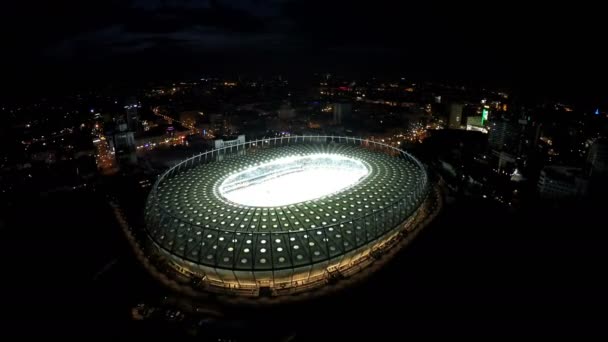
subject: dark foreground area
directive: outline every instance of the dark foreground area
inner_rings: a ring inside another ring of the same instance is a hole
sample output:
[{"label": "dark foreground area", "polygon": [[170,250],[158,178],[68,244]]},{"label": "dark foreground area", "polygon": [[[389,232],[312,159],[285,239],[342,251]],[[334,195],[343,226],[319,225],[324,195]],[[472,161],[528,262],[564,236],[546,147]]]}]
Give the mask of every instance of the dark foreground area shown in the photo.
[{"label": "dark foreground area", "polygon": [[[362,284],[335,295],[310,302],[267,310],[259,309],[242,310],[235,316],[199,327],[198,339],[281,340],[309,341],[331,336],[339,339],[389,337],[479,335],[504,336],[595,336],[608,334],[605,330],[608,281],[603,276],[608,255],[606,231],[602,219],[602,203],[587,203],[558,208],[553,207],[528,209],[513,213],[488,201],[463,199],[445,208],[440,217],[386,267]],[[89,189],[68,193],[24,196],[2,211],[2,295],[5,309],[3,334],[48,336],[53,335],[156,337],[168,335],[180,337],[192,336],[192,332],[168,321],[133,321],[130,310],[139,303],[152,301],[166,293],[137,264],[102,194]]]}]

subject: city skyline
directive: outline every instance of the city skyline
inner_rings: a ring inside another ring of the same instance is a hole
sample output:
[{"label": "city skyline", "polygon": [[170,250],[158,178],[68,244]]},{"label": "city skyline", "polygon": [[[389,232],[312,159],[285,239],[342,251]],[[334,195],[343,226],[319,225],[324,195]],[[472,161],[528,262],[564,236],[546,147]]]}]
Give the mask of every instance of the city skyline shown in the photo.
[{"label": "city skyline", "polygon": [[[89,2],[65,1],[51,4],[41,1],[28,1],[10,5],[2,13],[2,24],[6,26],[6,52],[5,74],[15,89],[53,88],[63,82],[98,86],[105,83],[119,84],[173,78],[193,78],[206,73],[238,74],[243,73],[279,74],[284,73],[342,72],[356,76],[360,74],[400,74],[416,79],[449,80],[512,88],[524,95],[562,97],[566,100],[584,102],[600,102],[605,88],[606,69],[597,48],[601,33],[599,14],[591,8],[537,8],[512,4],[504,8],[484,10],[473,4],[408,3],[380,2],[368,7],[343,1],[318,2],[304,1],[151,1],[97,1]],[[568,25],[573,18],[584,19],[584,25]]]}]

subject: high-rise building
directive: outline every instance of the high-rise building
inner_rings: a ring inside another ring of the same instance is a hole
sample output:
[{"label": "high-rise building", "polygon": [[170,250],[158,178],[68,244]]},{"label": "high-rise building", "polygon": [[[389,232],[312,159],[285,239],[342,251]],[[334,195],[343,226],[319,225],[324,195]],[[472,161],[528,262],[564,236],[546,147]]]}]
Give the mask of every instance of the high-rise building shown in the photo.
[{"label": "high-rise building", "polygon": [[209,116],[210,123],[210,127],[215,133],[216,134],[221,134],[223,133],[226,122],[225,121],[224,115],[220,113],[214,113]]},{"label": "high-rise building", "polygon": [[489,106],[485,105],[484,105],[482,109],[482,118],[481,123],[482,125],[486,123],[488,121],[489,115]]},{"label": "high-rise building", "polygon": [[133,131],[137,131],[139,119],[138,112],[139,105],[135,97],[132,96],[127,99],[125,103],[126,115],[126,119],[129,130]]},{"label": "high-rise building", "polygon": [[448,127],[452,129],[458,129],[462,126],[461,125],[462,118],[464,105],[460,103],[450,103],[447,108],[448,120]]},{"label": "high-rise building", "polygon": [[501,172],[510,172],[516,169],[516,164],[517,160],[515,156],[511,154],[504,151],[494,151],[493,154],[498,157],[498,171]]},{"label": "high-rise building", "polygon": [[343,121],[349,119],[352,113],[352,104],[348,103],[340,102],[338,102],[333,104],[333,123],[338,125],[343,123]]},{"label": "high-rise building", "polygon": [[573,167],[561,166],[547,166],[541,171],[537,186],[541,198],[550,199],[562,199],[582,197],[588,194],[588,180],[582,176],[582,169]]},{"label": "high-rise building", "polygon": [[488,141],[491,148],[498,150],[508,150],[517,149],[518,145],[517,143],[519,138],[519,131],[517,125],[513,123],[505,121],[496,121],[491,124],[489,134]]},{"label": "high-rise building", "polygon": [[121,121],[119,121],[117,125],[117,129],[114,133],[113,138],[111,141],[113,149],[114,147],[115,156],[118,162],[124,164],[129,164],[133,165],[137,163],[136,150],[136,146],[134,136],[134,132],[129,129],[127,124]]},{"label": "high-rise building", "polygon": [[591,145],[588,156],[587,160],[591,167],[591,175],[599,175],[608,173],[608,140],[602,139],[598,139]]}]

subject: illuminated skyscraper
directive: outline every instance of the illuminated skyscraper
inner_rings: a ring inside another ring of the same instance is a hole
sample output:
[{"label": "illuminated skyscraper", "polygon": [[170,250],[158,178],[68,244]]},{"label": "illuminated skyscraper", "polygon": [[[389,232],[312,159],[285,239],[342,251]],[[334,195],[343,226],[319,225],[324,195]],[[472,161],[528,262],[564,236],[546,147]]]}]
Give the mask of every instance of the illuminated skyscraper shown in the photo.
[{"label": "illuminated skyscraper", "polygon": [[482,110],[482,114],[481,125],[483,125],[487,122],[489,115],[489,111],[488,107],[490,106],[485,105]]}]

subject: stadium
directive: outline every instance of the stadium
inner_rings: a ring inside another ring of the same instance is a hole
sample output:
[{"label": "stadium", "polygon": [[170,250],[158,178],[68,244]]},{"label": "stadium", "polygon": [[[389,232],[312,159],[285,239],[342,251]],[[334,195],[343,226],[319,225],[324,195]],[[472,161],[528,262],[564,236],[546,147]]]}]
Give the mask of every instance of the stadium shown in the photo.
[{"label": "stadium", "polygon": [[147,259],[176,288],[190,294],[214,293],[234,297],[259,297],[276,298],[318,290],[362,272],[415,235],[433,210],[436,196],[423,165],[407,152],[379,142],[349,137],[319,136],[293,136],[252,141],[209,151],[185,160],[171,168],[159,177],[148,196],[145,212],[146,229],[139,242]]}]

